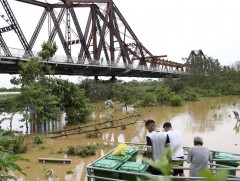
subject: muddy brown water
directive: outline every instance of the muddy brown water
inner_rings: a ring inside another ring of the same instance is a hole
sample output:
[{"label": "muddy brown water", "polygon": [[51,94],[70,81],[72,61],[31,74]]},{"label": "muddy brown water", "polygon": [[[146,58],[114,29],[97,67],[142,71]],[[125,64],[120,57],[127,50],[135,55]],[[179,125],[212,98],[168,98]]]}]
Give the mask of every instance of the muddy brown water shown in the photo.
[{"label": "muddy brown water", "polygon": [[[81,134],[52,139],[46,137],[43,144],[36,146],[29,146],[29,149],[27,153],[20,155],[31,160],[29,163],[19,162],[19,165],[23,168],[27,175],[24,180],[28,181],[43,180],[44,176],[44,171],[50,170],[60,178],[57,180],[65,181],[65,175],[66,171],[74,171],[74,181],[86,181],[86,166],[113,148],[107,148],[101,147],[97,149],[97,155],[84,158],[73,156],[68,156],[68,158],[72,160],[72,164],[50,163],[39,163],[38,158],[43,157],[60,158],[64,158],[64,154],[57,154],[58,151],[63,150],[67,150],[68,146],[74,146],[92,144],[92,143],[101,145],[106,144],[112,144],[114,147],[123,142],[145,143],[146,129],[145,130],[143,120],[151,118],[156,121],[159,129],[162,130],[162,126],[165,121],[170,121],[172,124],[174,129],[180,130],[182,134],[183,146],[193,147],[193,136],[201,136],[204,141],[204,145],[208,147],[212,150],[216,150],[240,154],[240,135],[239,131],[240,125],[237,121],[232,111],[236,111],[240,112],[240,96],[226,96],[228,97],[210,98],[204,98],[196,102],[190,102],[181,107],[172,107],[164,106],[152,107],[136,108],[135,111],[140,113],[141,116],[136,124],[130,125],[125,130],[115,129],[101,130],[102,136],[98,138],[86,138],[86,134]],[[133,112],[126,112],[125,109],[116,108],[114,109],[96,109],[92,115],[96,120],[96,122],[104,120],[112,115],[115,120],[126,116]],[[26,143],[31,143],[31,136],[29,136],[25,139]],[[132,119],[127,119],[122,122],[128,122]],[[39,149],[44,146],[47,149]]]}]

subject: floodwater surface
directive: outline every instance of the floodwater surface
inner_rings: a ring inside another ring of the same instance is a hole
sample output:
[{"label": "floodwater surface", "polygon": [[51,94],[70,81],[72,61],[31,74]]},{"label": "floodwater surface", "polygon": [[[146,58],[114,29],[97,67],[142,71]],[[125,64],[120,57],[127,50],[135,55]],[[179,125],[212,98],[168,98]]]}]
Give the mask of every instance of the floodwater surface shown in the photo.
[{"label": "floodwater surface", "polygon": [[[59,180],[63,181],[67,180],[66,175],[67,171],[74,171],[74,179],[70,179],[68,180],[81,181],[86,181],[86,166],[113,148],[111,147],[105,147],[102,145],[111,145],[116,146],[120,143],[126,142],[145,143],[145,138],[147,131],[144,126],[144,120],[149,119],[155,119],[157,126],[162,131],[162,126],[165,121],[170,121],[174,129],[181,131],[183,143],[183,146],[189,147],[193,146],[193,136],[202,136],[205,145],[211,150],[216,150],[240,154],[240,135],[239,131],[240,125],[237,121],[232,111],[240,112],[240,96],[227,96],[229,97],[208,98],[204,98],[196,102],[189,102],[180,107],[172,107],[164,106],[137,108],[134,111],[141,114],[140,118],[135,124],[129,125],[123,130],[119,128],[115,128],[100,130],[102,134],[99,138],[87,138],[85,134],[80,134],[57,138],[53,139],[49,138],[45,138],[43,144],[37,145],[30,144],[28,152],[20,155],[31,160],[29,163],[19,162],[19,165],[23,168],[27,175],[28,176],[22,178],[27,181],[44,180],[44,176],[51,171],[51,173],[57,175]],[[64,153],[59,154],[56,152],[63,152],[67,150],[68,146],[84,146],[88,144],[98,144],[97,155],[84,158],[73,156],[66,156],[73,161],[71,164],[52,163],[39,163],[37,158],[64,158]],[[104,121],[112,116],[112,119],[119,119],[134,113],[132,108],[129,109],[130,112],[126,112],[126,110],[121,108],[114,108],[112,109],[96,109],[92,116],[98,122]],[[135,119],[131,118],[120,121],[123,123],[128,123]],[[28,143],[32,143],[31,136],[27,136],[25,140]]]}]

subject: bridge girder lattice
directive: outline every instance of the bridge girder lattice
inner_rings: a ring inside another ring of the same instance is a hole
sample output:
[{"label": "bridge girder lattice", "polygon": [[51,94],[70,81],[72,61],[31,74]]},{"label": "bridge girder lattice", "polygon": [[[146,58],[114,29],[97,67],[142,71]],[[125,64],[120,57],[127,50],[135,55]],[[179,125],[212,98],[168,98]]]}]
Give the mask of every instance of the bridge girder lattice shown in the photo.
[{"label": "bridge girder lattice", "polygon": [[[17,1],[39,7],[43,9],[43,11],[29,42],[26,39],[20,27],[14,14],[6,0],[0,0],[10,21],[8,29],[6,27],[0,28],[0,43],[6,56],[12,56],[2,35],[4,33],[8,31],[14,30],[18,37],[25,51],[24,57],[29,57],[33,56],[32,49],[41,31],[43,31],[43,25],[48,18],[48,40],[55,41],[57,34],[67,58],[65,62],[72,63],[88,64],[97,65],[101,65],[103,60],[109,66],[116,66],[121,63],[126,69],[131,69],[135,63],[139,69],[146,70],[160,67],[164,68],[169,67],[174,68],[177,70],[183,70],[184,65],[176,62],[168,61],[166,55],[160,56],[154,56],[139,40],[117,7],[112,0],[62,0],[57,3],[50,4],[50,3],[34,0],[15,0]],[[77,59],[74,59],[72,53],[72,47],[78,45]],[[84,22],[83,18],[79,15],[83,9],[88,11],[88,16]],[[63,28],[62,24],[66,25]],[[65,38],[64,35],[64,29],[65,31]]]}]

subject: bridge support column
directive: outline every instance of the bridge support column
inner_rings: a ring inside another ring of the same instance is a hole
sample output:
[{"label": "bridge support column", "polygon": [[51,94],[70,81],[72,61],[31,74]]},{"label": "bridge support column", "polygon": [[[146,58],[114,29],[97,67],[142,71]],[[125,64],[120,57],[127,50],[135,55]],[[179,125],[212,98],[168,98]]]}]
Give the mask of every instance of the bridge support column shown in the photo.
[{"label": "bridge support column", "polygon": [[117,79],[114,74],[110,80],[112,81],[116,81]]},{"label": "bridge support column", "polygon": [[94,79],[97,83],[98,79],[99,81],[98,76],[94,76]]}]

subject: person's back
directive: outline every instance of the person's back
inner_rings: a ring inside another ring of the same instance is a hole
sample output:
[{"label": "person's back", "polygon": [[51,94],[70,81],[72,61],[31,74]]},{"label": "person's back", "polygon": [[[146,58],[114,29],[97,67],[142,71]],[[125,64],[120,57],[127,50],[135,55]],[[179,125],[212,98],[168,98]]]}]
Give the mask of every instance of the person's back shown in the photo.
[{"label": "person's back", "polygon": [[154,131],[152,132],[147,134],[147,136],[151,139],[152,145],[152,156],[153,160],[155,160],[159,159],[160,155],[161,157],[162,155],[165,151],[166,147],[167,133],[163,132]]},{"label": "person's back", "polygon": [[[180,131],[171,129],[173,128],[170,122],[166,122],[163,124],[163,128],[165,132],[167,132],[169,138],[170,146],[171,157],[170,161],[174,166],[178,166],[183,167],[184,162],[182,161],[184,158],[184,154],[182,146],[182,142],[181,135]],[[184,176],[184,170],[182,169],[173,169],[173,176]]]},{"label": "person's back", "polygon": [[199,176],[197,172],[202,169],[207,168],[208,168],[209,154],[209,149],[205,147],[199,146],[195,146],[197,147],[190,148],[189,153],[191,156],[191,158],[187,158],[188,162],[189,161],[191,160],[190,171],[190,177],[194,177]]},{"label": "person's back", "polygon": [[208,168],[208,161],[210,161],[211,157],[209,149],[206,147],[201,146],[203,145],[203,143],[202,138],[198,137],[195,137],[194,140],[194,147],[190,148],[188,152],[187,161],[187,162],[191,163],[190,167],[189,176],[192,177],[197,177],[199,176],[198,171],[203,169]]},{"label": "person's back", "polygon": [[171,130],[167,132],[167,133],[169,137],[170,143],[170,147],[172,159],[174,159],[178,158],[183,157],[184,153],[183,152],[182,144],[181,135],[179,131],[175,130]]},{"label": "person's back", "polygon": [[[149,133],[146,136],[146,156],[153,159],[154,161],[158,159],[164,154],[166,147],[169,143],[169,139],[167,133],[163,132],[160,132],[156,131],[156,128],[155,121],[150,119],[145,122],[145,126]],[[162,174],[161,171],[151,166],[150,167],[150,173],[157,175]]]}]

